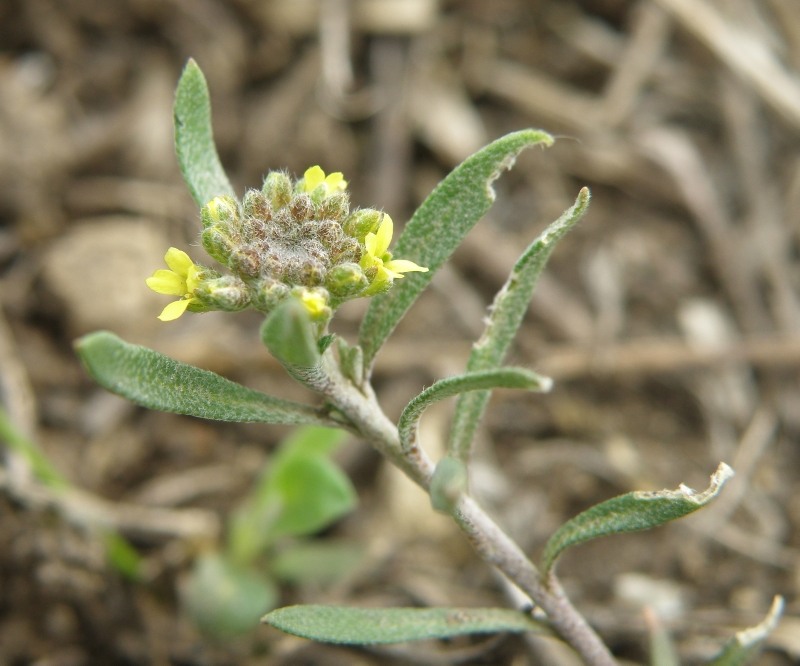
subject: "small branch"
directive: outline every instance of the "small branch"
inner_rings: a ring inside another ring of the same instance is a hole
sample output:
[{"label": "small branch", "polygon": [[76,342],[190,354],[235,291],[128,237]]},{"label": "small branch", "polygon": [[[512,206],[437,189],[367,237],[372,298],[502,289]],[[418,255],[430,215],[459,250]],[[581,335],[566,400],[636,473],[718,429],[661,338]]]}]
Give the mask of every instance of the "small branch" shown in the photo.
[{"label": "small branch", "polygon": [[[586,664],[593,666],[616,666],[616,661],[600,638],[571,604],[554,578],[545,586],[536,567],[525,555],[519,547],[471,497],[463,496],[452,516],[480,556],[499,570],[522,590],[547,613],[549,622],[562,638],[578,652]],[[370,387],[357,388],[343,376],[333,362],[333,357],[326,354],[327,379],[310,386],[324,394],[355,426],[360,434],[415,482],[429,493],[434,464],[421,448],[415,445],[403,453],[397,428],[381,410]]]}]

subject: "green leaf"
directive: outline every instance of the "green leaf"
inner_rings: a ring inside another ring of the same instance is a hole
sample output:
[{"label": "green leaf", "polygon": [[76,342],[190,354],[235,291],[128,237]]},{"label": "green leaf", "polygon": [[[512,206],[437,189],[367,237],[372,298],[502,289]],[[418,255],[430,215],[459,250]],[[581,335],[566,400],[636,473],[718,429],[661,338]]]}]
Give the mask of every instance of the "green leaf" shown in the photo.
[{"label": "green leaf", "polygon": [[775,628],[782,614],[784,606],[784,601],[782,597],[776,596],[767,615],[763,621],[755,626],[737,633],[726,645],[718,656],[708,663],[708,666],[743,666],[749,663],[759,654],[767,637]]},{"label": "green leaf", "polygon": [[200,208],[216,196],[221,195],[229,195],[235,199],[236,195],[221,164],[213,138],[209,93],[205,77],[195,61],[191,58],[187,63],[179,81],[173,110],[175,134],[175,147],[181,171],[193,198]]},{"label": "green leaf", "polygon": [[448,638],[468,634],[507,632],[528,632],[550,633],[546,626],[534,620],[524,612],[507,609],[483,608],[403,608],[375,609],[310,605],[297,605],[274,610],[262,618],[263,622],[287,633],[319,641],[343,644],[368,645],[393,643],[433,638]]},{"label": "green leaf", "polygon": [[102,538],[105,548],[106,557],[111,566],[124,576],[130,580],[137,581],[141,579],[142,573],[142,558],[133,546],[122,536],[115,532],[108,531],[103,534]]},{"label": "green leaf", "polygon": [[592,507],[562,525],[547,542],[543,554],[541,567],[544,577],[550,572],[560,554],[567,548],[601,536],[649,529],[684,516],[704,506],[717,496],[725,482],[733,475],[733,470],[722,462],[711,478],[711,483],[705,491],[699,493],[681,484],[677,490],[647,491],[636,491],[613,498]]},{"label": "green leaf", "polygon": [[[582,188],[573,206],[563,213],[561,217],[546,228],[527,248],[515,265],[505,285],[497,295],[492,306],[485,331],[473,348],[467,366],[468,371],[481,371],[499,367],[522,322],[538,279],[558,241],[581,219],[589,204],[590,196],[588,189]],[[484,412],[490,396],[489,390],[461,395],[457,403],[450,435],[449,450],[455,457],[467,460],[478,424]]]},{"label": "green leaf", "polygon": [[410,220],[392,252],[397,259],[411,260],[429,269],[428,273],[414,273],[396,281],[390,291],[373,298],[360,328],[359,343],[363,350],[365,369],[370,368],[378,351],[404,314],[429,283],[436,272],[458,246],[466,234],[485,213],[496,198],[491,184],[501,175],[502,170],[511,167],[517,155],[525,148],[536,144],[551,145],[554,139],[544,131],[524,130],[502,137],[468,158],[445,178],[425,200]]},{"label": "green leaf", "polygon": [[80,338],[76,344],[77,351],[89,373],[100,385],[140,405],[153,409],[215,420],[283,424],[312,424],[333,425],[322,412],[309,406],[272,397],[247,388],[211,372],[182,363],[147,348],[126,343],[112,333],[101,331]]},{"label": "green leaf", "polygon": [[296,430],[281,446],[254,489],[233,516],[230,526],[228,551],[236,562],[247,564],[262,553],[270,543],[282,536],[301,536],[317,532],[352,510],[358,500],[350,479],[328,458],[346,437],[343,431],[329,428],[305,427]]},{"label": "green leaf", "polygon": [[285,366],[301,368],[311,368],[317,366],[320,362],[321,357],[319,347],[315,338],[309,313],[302,303],[293,298],[288,298],[271,312],[264,322],[261,328],[261,337],[264,344],[275,357]]},{"label": "green leaf", "polygon": [[536,373],[522,368],[507,367],[474,372],[439,380],[412,399],[404,409],[398,423],[401,445],[407,451],[416,440],[418,423],[424,410],[434,402],[468,392],[499,388],[512,388],[543,391],[549,390],[552,384],[551,380]]},{"label": "green leaf", "polygon": [[273,581],[259,573],[236,564],[216,553],[205,553],[198,558],[182,592],[182,600],[185,610],[201,632],[213,639],[228,639],[244,633],[258,626],[260,617],[277,603],[278,591]]}]

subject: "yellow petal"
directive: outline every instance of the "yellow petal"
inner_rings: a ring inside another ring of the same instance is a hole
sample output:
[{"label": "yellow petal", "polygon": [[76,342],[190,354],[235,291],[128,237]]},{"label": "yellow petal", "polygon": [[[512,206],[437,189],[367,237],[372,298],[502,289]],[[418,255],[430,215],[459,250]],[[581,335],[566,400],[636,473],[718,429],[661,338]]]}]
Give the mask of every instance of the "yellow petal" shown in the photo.
[{"label": "yellow petal", "polygon": [[164,258],[170,269],[180,276],[185,278],[190,268],[194,265],[190,257],[183,251],[173,247],[170,247]]},{"label": "yellow petal", "polygon": [[186,281],[171,270],[160,269],[154,272],[153,276],[147,278],[146,283],[149,288],[158,293],[169,295],[184,296],[187,290]]},{"label": "yellow petal", "polygon": [[384,264],[385,268],[393,273],[400,274],[408,272],[428,272],[428,268],[420,266],[409,260],[392,260]]},{"label": "yellow petal", "polygon": [[[387,251],[393,235],[393,222],[391,218],[388,214],[384,214],[379,227],[375,235],[374,249],[373,254],[380,259]],[[369,246],[366,247],[369,251]]]},{"label": "yellow petal", "polygon": [[158,317],[162,321],[171,321],[180,317],[186,310],[193,299],[180,299],[182,300],[174,301],[166,306]]},{"label": "yellow petal", "polygon": [[326,177],[324,172],[319,165],[315,165],[306,170],[304,174],[304,181],[303,188],[305,192],[309,193],[314,191],[318,186],[324,182]]},{"label": "yellow petal", "polygon": [[328,187],[329,191],[337,191],[335,190],[344,191],[346,188],[348,183],[344,180],[342,172],[335,172],[328,175],[324,180],[325,185]]}]

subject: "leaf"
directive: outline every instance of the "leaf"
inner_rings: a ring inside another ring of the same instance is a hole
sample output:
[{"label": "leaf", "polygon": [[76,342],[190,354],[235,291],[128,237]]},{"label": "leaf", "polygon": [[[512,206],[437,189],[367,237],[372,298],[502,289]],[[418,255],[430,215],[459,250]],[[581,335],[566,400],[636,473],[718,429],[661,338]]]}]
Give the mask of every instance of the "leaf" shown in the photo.
[{"label": "leaf", "polygon": [[[561,217],[546,228],[527,248],[515,265],[505,285],[497,295],[491,308],[485,331],[474,347],[467,365],[467,371],[477,371],[493,369],[500,365],[524,318],[537,281],[558,241],[579,221],[588,207],[590,196],[588,189],[582,188],[573,206],[563,213]],[[478,424],[484,412],[490,396],[489,390],[460,395],[456,408],[450,435],[449,450],[452,456],[467,460]]]},{"label": "leaf", "polygon": [[544,577],[550,572],[560,554],[567,548],[601,536],[649,529],[684,516],[704,506],[717,496],[725,482],[733,476],[733,470],[722,462],[711,478],[711,483],[705,491],[699,493],[681,484],[677,490],[666,490],[650,492],[635,491],[611,499],[594,506],[563,524],[548,541],[544,550],[541,567]]},{"label": "leaf", "polygon": [[415,440],[419,420],[424,410],[434,402],[471,391],[480,391],[496,388],[512,388],[543,391],[549,390],[553,382],[549,379],[527,369],[507,367],[505,368],[474,372],[439,380],[412,399],[404,409],[398,423],[401,445],[404,450],[408,450]]},{"label": "leaf", "polygon": [[329,428],[306,427],[298,429],[285,440],[253,490],[233,516],[229,530],[228,549],[235,562],[247,564],[264,552],[268,545],[281,536],[301,536],[319,531],[351,510],[356,505],[357,497],[350,479],[328,458],[346,437],[343,431]]},{"label": "leaf", "polygon": [[221,164],[213,138],[209,93],[205,77],[195,61],[191,58],[185,67],[178,84],[173,111],[175,134],[175,146],[180,168],[193,198],[200,208],[219,195],[228,195],[236,199],[235,192]]},{"label": "leaf", "polygon": [[491,184],[500,176],[503,169],[511,167],[516,157],[524,148],[538,144],[551,145],[554,139],[546,132],[530,129],[509,134],[495,141],[468,158],[448,175],[434,190],[412,216],[391,254],[398,259],[410,260],[429,269],[428,273],[415,273],[395,282],[391,290],[372,299],[359,331],[359,343],[363,350],[365,369],[370,368],[378,351],[408,309],[429,283],[436,272],[458,246],[466,234],[485,213],[496,198]]},{"label": "leaf", "polygon": [[445,455],[437,464],[431,477],[429,494],[430,494],[432,508],[437,511],[450,514],[454,511],[460,499],[467,490],[468,486],[468,472],[466,462]]},{"label": "leaf", "polygon": [[76,344],[77,351],[90,375],[103,387],[140,405],[153,409],[214,420],[282,424],[312,424],[333,425],[322,412],[309,406],[272,397],[230,381],[212,372],[182,363],[147,348],[127,343],[110,332],[99,331],[80,338]]},{"label": "leaf", "polygon": [[319,348],[312,329],[313,325],[308,312],[304,305],[294,298],[289,298],[275,308],[265,320],[261,328],[261,337],[264,344],[269,350],[283,365],[301,368],[309,368],[319,365],[321,357]]},{"label": "leaf", "polygon": [[775,629],[784,609],[784,601],[782,597],[776,596],[767,615],[763,621],[757,625],[748,629],[737,632],[733,638],[729,641],[718,656],[708,663],[708,666],[743,666],[748,663],[758,655],[768,635]]},{"label": "leaf", "polygon": [[201,632],[209,637],[217,639],[229,639],[257,627],[261,616],[276,604],[279,595],[277,588],[272,580],[257,572],[237,565],[217,553],[205,553],[197,559],[182,592],[182,602],[188,614]]},{"label": "leaf", "polygon": [[299,605],[276,609],[262,618],[263,622],[287,633],[319,641],[343,644],[368,645],[393,643],[433,638],[446,638],[468,634],[506,632],[528,632],[550,633],[549,629],[523,612],[506,609],[484,608],[401,608],[375,609],[310,605]]}]

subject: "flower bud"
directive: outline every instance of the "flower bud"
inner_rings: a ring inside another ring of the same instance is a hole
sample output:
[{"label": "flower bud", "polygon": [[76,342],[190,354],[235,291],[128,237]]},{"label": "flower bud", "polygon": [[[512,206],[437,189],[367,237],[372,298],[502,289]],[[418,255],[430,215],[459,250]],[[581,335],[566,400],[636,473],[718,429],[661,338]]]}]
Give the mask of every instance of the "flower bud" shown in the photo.
[{"label": "flower bud", "polygon": [[250,302],[250,296],[247,288],[242,280],[234,276],[227,275],[220,277],[203,281],[194,289],[194,296],[209,309],[228,311],[237,311],[245,308]]},{"label": "flower bud", "polygon": [[233,229],[238,225],[239,217],[239,211],[237,202],[231,196],[218,196],[213,199],[204,206],[201,211],[202,226],[205,228],[213,226],[218,226],[224,229]]},{"label": "flower bud", "polygon": [[287,205],[292,199],[293,186],[289,176],[285,173],[277,171],[272,171],[267,174],[262,189],[263,194],[266,196],[273,210],[277,210]]},{"label": "flower bud", "polygon": [[253,218],[263,221],[268,221],[272,216],[272,212],[270,202],[262,191],[251,189],[246,192],[243,201],[243,213],[246,218]]},{"label": "flower bud", "polygon": [[201,243],[208,254],[223,265],[227,265],[233,248],[234,244],[230,237],[223,232],[219,227],[211,226],[204,229],[201,235]]},{"label": "flower bud", "polygon": [[347,216],[349,212],[349,195],[345,192],[335,192],[322,199],[318,204],[318,214],[319,218],[324,219],[341,220]]},{"label": "flower bud", "polygon": [[251,300],[253,307],[263,312],[271,312],[277,305],[288,297],[291,289],[283,283],[271,278],[265,278],[254,283],[251,289]]},{"label": "flower bud", "polygon": [[346,299],[355,297],[367,287],[369,282],[364,272],[358,264],[352,263],[338,264],[330,270],[325,281],[325,285],[332,295],[341,299]]},{"label": "flower bud", "polygon": [[380,211],[372,209],[361,209],[356,211],[345,220],[343,227],[346,234],[357,239],[363,243],[366,236],[370,232],[375,233],[380,225],[384,214]]}]

